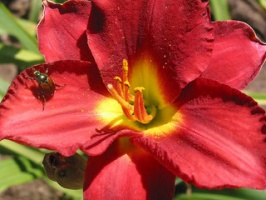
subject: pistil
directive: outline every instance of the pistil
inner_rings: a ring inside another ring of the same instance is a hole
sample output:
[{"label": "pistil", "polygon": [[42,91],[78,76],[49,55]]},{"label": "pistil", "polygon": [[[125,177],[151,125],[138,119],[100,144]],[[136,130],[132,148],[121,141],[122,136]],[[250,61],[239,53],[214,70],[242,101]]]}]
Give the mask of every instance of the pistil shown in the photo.
[{"label": "pistil", "polygon": [[143,124],[147,124],[153,120],[156,114],[157,110],[155,106],[151,106],[151,111],[152,112],[148,113],[145,107],[145,102],[143,96],[143,91],[146,89],[143,87],[138,87],[134,88],[135,94],[135,96],[129,93],[130,86],[128,78],[128,64],[127,60],[124,59],[122,68],[123,70],[122,75],[122,79],[117,76],[113,79],[116,81],[116,86],[115,88],[112,84],[108,84],[107,87],[108,90],[113,97],[121,106],[125,115],[128,119],[133,121],[137,121]]}]

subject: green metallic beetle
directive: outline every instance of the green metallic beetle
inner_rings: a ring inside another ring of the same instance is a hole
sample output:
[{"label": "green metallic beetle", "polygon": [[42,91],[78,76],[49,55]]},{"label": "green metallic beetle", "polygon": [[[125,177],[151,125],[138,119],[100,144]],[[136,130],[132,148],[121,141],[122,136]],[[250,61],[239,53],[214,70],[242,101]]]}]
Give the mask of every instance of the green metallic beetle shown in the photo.
[{"label": "green metallic beetle", "polygon": [[48,67],[45,72],[46,73],[42,73],[34,68],[33,67],[34,72],[33,73],[34,77],[25,77],[32,80],[36,80],[38,84],[38,97],[43,103],[43,109],[44,111],[46,101],[53,96],[57,86],[58,87],[62,88],[66,85],[60,85],[56,84],[48,74]]}]

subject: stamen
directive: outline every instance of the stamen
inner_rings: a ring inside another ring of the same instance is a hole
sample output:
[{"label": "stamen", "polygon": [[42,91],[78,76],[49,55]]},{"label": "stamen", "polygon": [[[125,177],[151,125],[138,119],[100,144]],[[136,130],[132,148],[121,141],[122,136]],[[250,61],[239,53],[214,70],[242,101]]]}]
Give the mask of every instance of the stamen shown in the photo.
[{"label": "stamen", "polygon": [[118,102],[122,107],[126,109],[133,110],[133,106],[131,105],[122,98],[117,92],[114,88],[112,84],[108,84],[107,87],[108,90],[112,95]]},{"label": "stamen", "polygon": [[128,82],[128,63],[126,59],[123,59],[123,64],[122,68],[123,70],[123,76],[122,77],[123,83]]},{"label": "stamen", "polygon": [[129,89],[130,85],[128,81],[124,82],[124,96],[126,101],[129,102]]},{"label": "stamen", "polygon": [[135,121],[136,119],[133,115],[133,108],[135,108],[131,105],[121,97],[118,93],[114,88],[112,84],[108,84],[107,87],[108,90],[111,94],[118,102],[121,105],[124,112],[124,113],[128,119]]},{"label": "stamen", "polygon": [[137,87],[134,89],[135,93],[134,111],[134,114],[139,122],[144,123],[142,124],[146,124],[148,123],[155,117],[156,113],[156,108],[154,107],[153,106],[152,113],[149,115],[147,112],[145,108],[143,97],[143,92],[141,92],[145,89],[142,87]]},{"label": "stamen", "polygon": [[129,120],[135,121],[138,119],[132,114],[133,112],[132,111],[125,109],[122,107],[123,111],[125,115]]},{"label": "stamen", "polygon": [[129,84],[128,79],[128,63],[126,59],[123,59],[122,74],[122,83],[123,81],[122,90],[124,91],[123,95],[124,95],[125,98],[127,95],[125,92],[125,91],[127,87],[125,84]]},{"label": "stamen", "polygon": [[[120,104],[125,115],[129,120],[138,121],[143,124],[147,124],[153,120],[156,114],[157,110],[155,106],[149,106],[149,108],[150,114],[147,113],[143,97],[143,93],[144,87],[137,87],[133,90],[135,91],[135,96],[131,94],[130,94],[129,90],[130,86],[128,79],[128,63],[126,59],[123,60],[122,73],[122,79],[117,76],[113,79],[116,81],[116,87],[114,88],[112,84],[107,84],[107,88],[110,93],[114,98]],[[135,105],[131,105],[132,102]]]},{"label": "stamen", "polygon": [[122,87],[122,81],[120,77],[117,76],[113,79],[116,81],[116,85],[117,91],[120,96],[124,98],[124,95]]}]

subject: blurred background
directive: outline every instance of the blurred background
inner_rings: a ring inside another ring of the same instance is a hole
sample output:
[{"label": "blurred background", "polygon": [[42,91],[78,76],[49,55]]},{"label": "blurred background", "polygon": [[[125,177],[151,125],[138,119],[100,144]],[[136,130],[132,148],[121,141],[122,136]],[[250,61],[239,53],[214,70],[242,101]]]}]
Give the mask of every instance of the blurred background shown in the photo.
[{"label": "blurred background", "polygon": [[[0,101],[6,92],[9,85],[16,75],[26,68],[36,64],[44,62],[42,55],[38,51],[36,32],[36,27],[42,16],[42,5],[41,0],[0,0]],[[37,200],[82,199],[82,190],[75,191],[63,189],[55,183],[46,178],[41,162],[46,151],[42,150],[34,149],[16,144],[9,141],[2,141],[0,144],[0,200],[9,200],[13,199],[24,200]],[[266,0],[210,0],[212,20],[228,20],[232,19],[246,22],[255,30],[257,35],[262,41],[266,42]],[[187,196],[187,185],[177,178],[176,183],[176,199],[211,200],[247,200],[251,199],[262,200],[266,200],[266,192],[245,189],[235,190],[219,190],[213,191],[201,190],[192,187],[192,195]],[[261,71],[261,72],[251,84],[246,88],[245,92],[255,98],[262,107],[266,108],[266,64]],[[53,1],[61,4],[64,0],[55,0]]]}]

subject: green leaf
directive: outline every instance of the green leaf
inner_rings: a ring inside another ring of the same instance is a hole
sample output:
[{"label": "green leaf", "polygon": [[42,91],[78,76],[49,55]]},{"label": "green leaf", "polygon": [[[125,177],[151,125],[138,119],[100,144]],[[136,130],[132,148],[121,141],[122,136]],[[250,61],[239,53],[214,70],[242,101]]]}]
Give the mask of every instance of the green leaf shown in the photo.
[{"label": "green leaf", "polygon": [[14,157],[0,161],[0,192],[6,189],[11,186],[28,182],[33,180],[37,178],[43,178],[48,184],[54,188],[63,192],[73,200],[81,200],[83,194],[82,190],[71,190],[63,188],[55,182],[48,179],[45,174],[43,169],[42,162],[45,153],[50,152],[50,151],[42,149],[37,149],[15,143],[11,141],[7,140],[0,141],[0,153],[6,155],[11,155]]},{"label": "green leaf", "polygon": [[175,185],[177,185],[183,183],[183,180],[179,178],[176,178],[175,181]]},{"label": "green leaf", "polygon": [[[28,32],[28,34],[34,37],[36,37],[37,24],[32,22],[31,21],[20,18],[15,19],[17,20],[17,21],[20,25],[21,26]],[[0,26],[0,34],[9,34],[7,30],[3,29],[5,28]]]},{"label": "green leaf", "polygon": [[0,103],[2,99],[6,93],[7,90],[9,86],[9,83],[3,79],[1,77],[0,80]]},{"label": "green leaf", "polygon": [[36,38],[36,36],[37,24],[32,22],[31,21],[20,18],[18,18],[17,21],[20,25],[21,26],[28,32],[28,34],[35,38]]},{"label": "green leaf", "polygon": [[20,49],[10,46],[5,45],[2,43],[0,43],[0,63],[14,63],[18,66],[22,67],[23,70],[26,67],[45,62],[41,54],[36,53],[29,51],[25,49]]},{"label": "green leaf", "polygon": [[258,200],[265,200],[266,198],[266,191],[261,190],[247,189],[231,189],[213,190],[201,189],[193,187],[192,189],[192,193],[189,197],[185,194],[177,194],[174,199],[183,200],[224,200],[222,199],[231,200],[247,200],[251,199]]},{"label": "green leaf", "polygon": [[244,93],[252,97],[253,99],[257,101],[259,105],[266,105],[266,94],[264,93],[256,93],[248,91],[244,91]]},{"label": "green leaf", "polygon": [[231,18],[230,14],[227,0],[212,0],[210,1],[211,11],[215,20],[227,20],[231,19]]},{"label": "green leaf", "polygon": [[37,24],[39,17],[42,6],[42,1],[38,0],[32,0],[31,3],[31,8],[29,14],[29,20],[33,21],[31,22],[36,22]]},{"label": "green leaf", "polygon": [[39,166],[35,165],[30,161],[23,157],[19,156],[17,157],[10,158],[3,160],[0,161],[0,191],[2,191],[6,189],[11,186],[28,182],[33,180],[44,176],[44,172],[42,168]]},{"label": "green leaf", "polygon": [[175,200],[246,200],[246,199],[235,197],[230,196],[226,195],[213,194],[207,193],[192,193],[191,195],[187,195],[185,194],[179,195],[175,197]]},{"label": "green leaf", "polygon": [[44,177],[45,182],[50,186],[56,189],[57,190],[58,190],[63,192],[69,196],[71,196],[71,199],[76,200],[81,200],[83,196],[83,192],[82,189],[76,190],[67,189],[62,187],[56,182],[51,180],[46,177]]},{"label": "green leaf", "polygon": [[68,0],[54,0],[55,3],[63,3],[67,1]]},{"label": "green leaf", "polygon": [[0,142],[0,149],[11,152],[13,155],[17,155],[22,156],[26,158],[32,162],[38,165],[41,165],[42,163],[43,158],[45,154],[45,152],[42,152],[37,149],[19,144],[8,140],[3,140],[1,141]]},{"label": "green leaf", "polygon": [[265,9],[266,9],[266,0],[257,0],[258,3]]},{"label": "green leaf", "polygon": [[237,192],[238,192],[238,196],[241,197],[245,198],[246,199],[262,200],[265,200],[266,198],[266,192],[265,190],[261,190],[247,189],[238,189]]},{"label": "green leaf", "polygon": [[0,2],[0,19],[1,29],[4,30],[11,35],[12,35],[18,39],[20,41],[24,48],[36,53],[39,53],[37,42],[37,39],[29,34],[18,22],[15,18],[8,10],[4,5],[4,4]]}]

